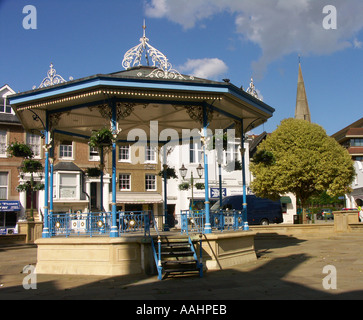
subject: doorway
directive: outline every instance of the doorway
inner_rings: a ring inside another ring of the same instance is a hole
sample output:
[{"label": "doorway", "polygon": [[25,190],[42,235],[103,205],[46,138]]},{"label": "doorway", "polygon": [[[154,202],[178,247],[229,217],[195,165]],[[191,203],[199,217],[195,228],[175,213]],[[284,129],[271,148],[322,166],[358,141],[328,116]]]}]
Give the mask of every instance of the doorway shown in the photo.
[{"label": "doorway", "polygon": [[97,182],[91,182],[90,187],[90,199],[91,211],[96,211],[98,210],[97,201],[97,192],[98,188],[97,187]]},{"label": "doorway", "polygon": [[175,217],[175,204],[168,204],[167,207],[167,222],[169,227],[171,228],[175,227],[175,222],[176,224]]}]

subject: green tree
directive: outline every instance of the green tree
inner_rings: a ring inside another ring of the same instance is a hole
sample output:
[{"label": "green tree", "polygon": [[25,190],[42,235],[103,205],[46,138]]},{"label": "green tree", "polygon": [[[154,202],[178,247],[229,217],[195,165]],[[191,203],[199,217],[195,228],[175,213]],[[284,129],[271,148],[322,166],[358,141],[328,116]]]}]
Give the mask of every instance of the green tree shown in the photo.
[{"label": "green tree", "polygon": [[328,136],[323,128],[316,124],[312,124],[308,121],[295,119],[284,119],[277,129],[260,144],[254,157],[251,162],[250,169],[254,177],[251,187],[256,195],[262,197],[277,199],[283,194],[291,192],[299,199],[303,209],[303,218],[305,222],[305,208],[309,197],[318,195],[325,191],[331,196],[342,195],[348,190],[355,176],[355,171],[349,153],[332,138]]}]

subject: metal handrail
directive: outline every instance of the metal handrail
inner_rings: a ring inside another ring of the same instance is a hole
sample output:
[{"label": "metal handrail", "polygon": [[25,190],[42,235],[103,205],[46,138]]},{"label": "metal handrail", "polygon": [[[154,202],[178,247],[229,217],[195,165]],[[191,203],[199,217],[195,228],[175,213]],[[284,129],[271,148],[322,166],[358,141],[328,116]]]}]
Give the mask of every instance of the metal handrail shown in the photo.
[{"label": "metal handrail", "polygon": [[197,262],[197,266],[199,270],[199,273],[200,277],[203,277],[203,268],[202,251],[202,235],[200,232],[199,237],[199,246],[200,244],[199,260],[197,254],[197,253],[195,249],[192,241],[190,235],[188,238],[191,249],[193,251],[193,255],[196,262]]},{"label": "metal handrail", "polygon": [[158,229],[156,223],[155,219],[154,214],[152,214],[152,218],[155,231],[156,230],[158,241],[158,255],[156,252],[154,241],[149,232],[149,234],[150,240],[153,253],[154,259],[156,266],[158,274],[158,279],[161,280],[162,280],[162,273],[161,254],[161,237]]},{"label": "metal handrail", "polygon": [[[211,221],[211,225],[212,229],[216,229],[220,231],[229,230],[237,230],[243,227],[243,212],[234,210],[219,210],[221,211],[212,212],[210,213]],[[189,233],[204,233],[205,215],[205,210],[181,210],[181,234],[185,233],[189,236]]]},{"label": "metal handrail", "polygon": [[[63,236],[67,237],[72,236],[107,236],[110,232],[112,224],[112,216],[111,212],[91,212],[83,213],[79,212],[73,213],[53,213],[48,216],[51,236]],[[120,234],[136,232],[144,232],[144,235],[150,235],[150,217],[152,213],[149,211],[132,211],[134,212],[119,211],[117,213],[116,220],[118,223],[118,229]]]},{"label": "metal handrail", "polygon": [[181,213],[181,233],[185,232],[188,236],[189,232],[196,233],[204,233],[205,215],[205,211],[203,210],[182,210]]}]

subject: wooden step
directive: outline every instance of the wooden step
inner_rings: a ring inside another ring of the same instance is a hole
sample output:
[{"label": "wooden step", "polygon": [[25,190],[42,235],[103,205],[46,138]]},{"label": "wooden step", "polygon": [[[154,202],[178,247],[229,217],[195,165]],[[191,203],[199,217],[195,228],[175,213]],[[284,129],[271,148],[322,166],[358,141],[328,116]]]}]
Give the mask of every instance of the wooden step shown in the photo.
[{"label": "wooden step", "polygon": [[181,273],[198,272],[199,274],[199,269],[195,268],[193,269],[164,269],[165,273]]}]

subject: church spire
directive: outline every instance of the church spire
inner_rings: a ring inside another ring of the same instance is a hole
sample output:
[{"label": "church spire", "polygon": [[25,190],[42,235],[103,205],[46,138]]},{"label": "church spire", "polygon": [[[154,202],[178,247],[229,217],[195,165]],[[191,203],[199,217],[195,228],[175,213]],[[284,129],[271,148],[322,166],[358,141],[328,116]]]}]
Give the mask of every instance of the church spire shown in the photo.
[{"label": "church spire", "polygon": [[304,82],[301,68],[300,59],[299,60],[299,71],[298,78],[297,91],[296,102],[295,115],[295,119],[303,119],[308,121],[311,122],[311,116],[308,104]]}]

